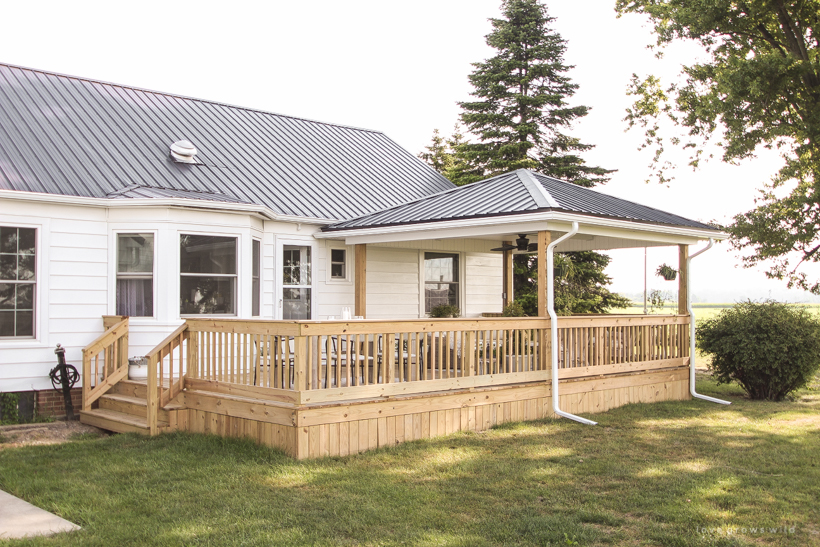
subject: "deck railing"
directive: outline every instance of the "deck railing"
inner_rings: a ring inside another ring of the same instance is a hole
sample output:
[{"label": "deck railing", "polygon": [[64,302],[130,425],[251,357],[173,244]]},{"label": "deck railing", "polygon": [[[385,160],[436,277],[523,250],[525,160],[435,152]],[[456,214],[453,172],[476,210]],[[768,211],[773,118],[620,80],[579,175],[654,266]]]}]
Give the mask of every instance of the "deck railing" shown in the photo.
[{"label": "deck railing", "polygon": [[[156,369],[148,373],[157,380],[156,404],[163,405],[183,389],[182,376],[188,385],[205,389],[215,383],[246,386],[245,392],[262,392],[278,400],[300,404],[358,399],[543,380],[550,378],[549,319],[538,318],[495,318],[481,319],[368,320],[352,321],[289,321],[189,319],[150,354]],[[559,366],[562,378],[568,378],[678,366],[688,357],[688,316],[605,316],[559,317]]]},{"label": "deck railing", "polygon": [[107,328],[104,333],[83,349],[82,378],[82,410],[90,410],[94,402],[128,374],[128,344],[129,322],[128,317],[122,318],[112,318],[104,324]]}]

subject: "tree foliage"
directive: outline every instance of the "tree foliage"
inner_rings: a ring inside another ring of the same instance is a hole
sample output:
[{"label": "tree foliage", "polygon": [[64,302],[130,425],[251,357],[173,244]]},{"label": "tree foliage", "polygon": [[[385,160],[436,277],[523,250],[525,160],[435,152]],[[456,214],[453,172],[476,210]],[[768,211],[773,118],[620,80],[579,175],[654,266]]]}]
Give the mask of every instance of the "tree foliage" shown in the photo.
[{"label": "tree foliage", "polygon": [[434,169],[452,181],[457,178],[459,173],[463,170],[463,158],[457,152],[465,140],[459,124],[455,124],[452,135],[446,138],[441,135],[438,129],[434,129],[431,143],[425,147],[425,151],[418,154],[418,157],[424,161]]},{"label": "tree foliage", "polygon": [[643,79],[634,75],[630,91],[636,98],[627,115],[628,124],[642,126],[647,134],[644,146],[654,148],[653,167],[660,181],[666,181],[668,162],[663,161],[664,142],[658,121],[667,118],[687,131],[686,139],[673,139],[672,144],[691,149],[690,165],[697,167],[705,142],[718,133],[724,161],[731,162],[753,156],[758,146],[779,149],[785,165],[764,186],[753,210],[736,216],[730,230],[735,248],[752,253],[743,259],[747,266],[768,262],[770,278],[787,279],[790,285],[820,293],[820,284],[799,271],[802,262],[820,262],[820,78],[820,0],[617,0],[617,12],[646,14],[652,22],[659,47],[681,40],[694,41],[704,47],[707,59],[683,67],[682,82],[665,87],[654,75]]},{"label": "tree foliage", "polygon": [[460,160],[451,180],[458,184],[464,184],[520,168],[532,169],[587,187],[606,181],[611,170],[586,165],[579,154],[594,147],[566,134],[574,122],[588,114],[589,106],[571,105],[567,102],[579,87],[565,74],[573,67],[565,64],[563,58],[567,43],[549,26],[555,19],[548,16],[546,7],[536,0],[504,0],[502,4],[503,18],[490,20],[494,29],[486,37],[486,43],[496,51],[495,55],[486,61],[474,63],[475,70],[469,76],[474,100],[459,103],[462,110],[461,120],[467,131],[477,140],[464,143],[454,151]]},{"label": "tree foliage", "polygon": [[802,308],[772,301],[757,303],[748,300],[721,312],[715,317],[701,322],[696,333],[697,348],[713,357],[709,366],[719,383],[737,382],[754,399],[781,400],[790,393],[808,384],[820,368],[820,321]]},{"label": "tree foliage", "polygon": [[[527,168],[585,187],[605,182],[612,170],[587,165],[579,154],[593,147],[566,133],[573,123],[587,114],[590,107],[569,105],[568,101],[578,88],[565,73],[572,68],[562,61],[567,43],[549,26],[554,20],[538,0],[503,0],[502,5],[503,18],[490,20],[493,28],[485,41],[497,52],[489,60],[472,64],[475,68],[469,79],[474,88],[472,101],[459,103],[462,109],[461,122],[474,140],[466,140],[457,124],[452,137],[444,138],[435,130],[432,142],[419,156],[458,185],[466,184],[520,168]],[[605,289],[612,280],[602,272],[610,260],[608,256],[592,252],[557,254],[556,263],[565,269],[556,276],[556,310],[560,313],[605,313],[608,309],[628,306],[628,300]],[[515,255],[515,299],[528,315],[537,315],[537,261],[535,255]]]},{"label": "tree foliage", "polygon": [[[569,315],[575,313],[608,313],[613,309],[629,307],[630,300],[610,291],[605,287],[611,282],[611,278],[605,274],[604,270],[611,260],[609,256],[594,252],[584,251],[556,254],[554,272],[555,308],[557,315]],[[515,301],[523,307],[525,313],[530,316],[538,316],[537,257],[534,255],[516,255],[514,261],[514,273]]]}]

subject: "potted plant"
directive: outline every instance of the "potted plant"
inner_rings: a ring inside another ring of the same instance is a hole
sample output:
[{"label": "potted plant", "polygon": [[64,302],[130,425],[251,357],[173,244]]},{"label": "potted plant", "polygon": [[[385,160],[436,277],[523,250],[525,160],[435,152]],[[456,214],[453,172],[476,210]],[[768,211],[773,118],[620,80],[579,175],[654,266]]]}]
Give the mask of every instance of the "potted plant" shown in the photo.
[{"label": "potted plant", "polygon": [[675,280],[678,272],[670,266],[664,263],[656,269],[656,275],[661,277],[668,281]]},{"label": "potted plant", "polygon": [[460,317],[461,313],[460,309],[456,305],[451,305],[441,304],[443,305],[438,305],[432,308],[430,312],[430,318],[455,318]]}]

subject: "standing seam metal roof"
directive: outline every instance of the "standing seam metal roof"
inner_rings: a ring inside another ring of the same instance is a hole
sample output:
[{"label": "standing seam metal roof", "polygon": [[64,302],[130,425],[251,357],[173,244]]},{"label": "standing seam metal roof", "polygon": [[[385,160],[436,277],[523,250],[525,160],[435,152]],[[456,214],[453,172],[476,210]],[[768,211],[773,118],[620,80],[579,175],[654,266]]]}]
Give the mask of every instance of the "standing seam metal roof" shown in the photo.
[{"label": "standing seam metal roof", "polygon": [[[263,205],[280,214],[305,217],[349,219],[455,187],[452,183],[380,132],[314,121],[235,106],[8,65],[0,63],[0,189],[100,198],[157,197],[182,197]],[[199,165],[178,164],[169,157],[169,145],[181,139],[190,140],[198,150]]]},{"label": "standing seam metal roof", "polygon": [[381,211],[325,227],[324,231],[335,231],[397,225],[435,222],[439,221],[529,213],[539,211],[563,211],[601,217],[608,217],[646,223],[653,223],[712,230],[717,228],[703,223],[565,182],[536,172],[521,169],[515,171],[425,197]]}]

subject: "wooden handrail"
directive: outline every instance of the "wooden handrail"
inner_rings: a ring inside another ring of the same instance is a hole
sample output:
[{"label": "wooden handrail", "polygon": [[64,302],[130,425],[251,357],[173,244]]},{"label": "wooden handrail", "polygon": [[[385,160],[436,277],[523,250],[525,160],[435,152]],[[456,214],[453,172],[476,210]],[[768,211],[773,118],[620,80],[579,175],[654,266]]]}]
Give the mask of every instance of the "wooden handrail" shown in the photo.
[{"label": "wooden handrail", "polygon": [[[147,420],[150,434],[155,435],[158,431],[158,419],[159,409],[165,406],[184,389],[185,375],[182,367],[189,361],[184,355],[189,336],[189,326],[187,322],[181,325],[170,334],[145,356],[148,361],[147,410]],[[169,384],[166,389],[164,382],[166,368],[165,359],[168,358],[167,371]],[[175,379],[174,360],[174,350],[178,350],[176,365],[178,370]],[[190,352],[190,343],[187,348]]]},{"label": "wooden handrail", "polygon": [[[129,319],[126,317],[109,328],[105,332],[83,349],[82,378],[83,385],[82,400],[82,410],[90,410],[92,404],[115,384],[127,375],[128,369],[127,353],[128,349]],[[103,354],[103,365],[100,369],[99,356]],[[94,363],[94,369],[92,373],[92,359]]]},{"label": "wooden handrail", "polygon": [[[549,378],[551,365],[548,347],[549,318],[520,318],[428,319],[327,321],[298,321],[187,319],[187,377],[209,382],[291,392],[299,403],[350,399],[462,387],[476,387]],[[661,363],[683,363],[688,357],[688,315],[559,316],[559,369],[579,371],[562,373],[561,378],[644,370],[644,366],[657,367]],[[157,363],[182,342],[182,326],[154,351]]]}]

